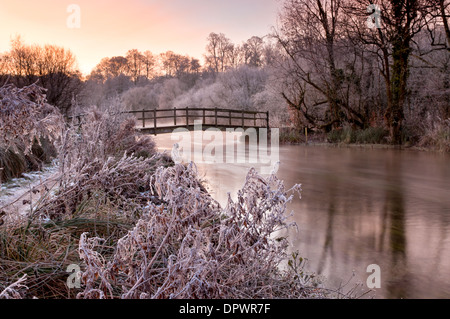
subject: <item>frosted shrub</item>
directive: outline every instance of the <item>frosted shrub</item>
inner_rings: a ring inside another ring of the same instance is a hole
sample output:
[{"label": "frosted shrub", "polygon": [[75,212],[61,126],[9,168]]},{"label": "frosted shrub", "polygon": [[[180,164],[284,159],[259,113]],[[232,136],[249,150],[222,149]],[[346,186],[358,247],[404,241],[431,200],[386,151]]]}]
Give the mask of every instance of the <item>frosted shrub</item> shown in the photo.
[{"label": "frosted shrub", "polygon": [[[59,145],[58,171],[50,178],[24,196],[29,202],[30,212],[22,218],[10,219],[0,227],[0,292],[5,291],[2,295],[27,298],[75,298],[77,291],[66,286],[67,266],[81,263],[77,248],[82,233],[87,232],[107,239],[106,244],[115,245],[119,239],[135,226],[147,203],[152,177],[157,167],[171,165],[168,156],[156,153],[155,145],[151,137],[139,135],[135,129],[135,120],[118,113],[115,106],[107,110],[90,109],[83,119],[83,126],[69,126],[62,136]],[[29,289],[10,285],[24,274],[28,275],[25,283]],[[0,207],[2,214],[4,207]]]},{"label": "frosted shrub", "polygon": [[280,263],[287,258],[286,251],[288,243],[284,237],[277,237],[277,232],[290,226],[286,221],[286,205],[292,199],[286,193],[301,190],[298,185],[286,192],[283,183],[274,176],[264,179],[253,169],[248,173],[244,187],[238,192],[236,202],[229,197],[226,207],[222,208],[199,184],[195,165],[185,166],[178,164],[173,167],[157,169],[152,181],[153,195],[161,199],[158,204],[150,203],[146,212],[127,235],[118,240],[114,253],[108,262],[96,251],[103,246],[100,238],[89,238],[86,232],[81,238],[79,244],[80,257],[86,265],[81,279],[85,286],[84,291],[78,294],[78,298],[273,298],[312,296],[294,273],[280,270]]},{"label": "frosted shrub", "polygon": [[3,299],[22,299],[24,294],[24,292],[27,288],[27,287],[24,283],[26,280],[27,275],[23,275],[20,279],[10,285],[0,292],[0,300]]},{"label": "frosted shrub", "polygon": [[102,194],[116,203],[122,202],[139,201],[139,193],[149,189],[150,176],[158,164],[162,165],[165,160],[164,156],[156,153],[156,146],[151,137],[140,135],[135,130],[136,120],[128,115],[120,114],[114,106],[110,109],[101,111],[96,109],[89,110],[83,119],[82,127],[74,126],[67,129],[62,138],[59,148],[59,167],[60,173],[59,188],[56,196],[43,198],[32,214],[42,218],[58,219],[68,213],[73,215],[79,204],[93,196]]},{"label": "frosted shrub", "polygon": [[54,149],[53,144],[60,138],[64,121],[58,109],[46,103],[45,89],[34,84],[22,88],[18,88],[11,84],[0,87],[0,183],[15,177],[20,177],[23,172],[30,170],[39,170],[43,162],[49,161],[54,155]]},{"label": "frosted shrub", "polygon": [[122,95],[123,104],[130,110],[140,110],[144,109],[149,110],[158,108],[159,104],[159,98],[160,92],[158,92],[160,89],[158,85],[154,84],[155,85],[148,85],[144,87],[135,87],[130,89],[124,93]]},{"label": "frosted shrub", "polygon": [[40,137],[45,137],[53,141],[60,137],[63,120],[59,111],[54,107],[46,103],[45,90],[35,84],[21,88],[20,89],[11,84],[0,88],[0,146],[15,150],[18,144],[25,145],[25,153],[30,153],[35,140],[40,141]]}]

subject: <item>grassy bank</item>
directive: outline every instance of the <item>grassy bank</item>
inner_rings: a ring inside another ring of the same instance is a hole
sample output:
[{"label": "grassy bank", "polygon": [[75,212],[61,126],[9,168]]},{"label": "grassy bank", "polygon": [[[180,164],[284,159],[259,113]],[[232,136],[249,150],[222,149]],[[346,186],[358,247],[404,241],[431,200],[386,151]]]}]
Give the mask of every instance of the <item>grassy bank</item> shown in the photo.
[{"label": "grassy bank", "polygon": [[403,145],[393,145],[388,142],[388,132],[383,128],[372,127],[362,130],[358,130],[346,127],[331,131],[327,134],[314,132],[309,132],[306,138],[305,131],[293,128],[284,128],[280,129],[280,144],[303,144],[327,146],[346,147],[388,148],[409,149],[425,151],[450,152],[450,127],[447,125],[438,125],[435,129],[419,136],[404,132]]}]

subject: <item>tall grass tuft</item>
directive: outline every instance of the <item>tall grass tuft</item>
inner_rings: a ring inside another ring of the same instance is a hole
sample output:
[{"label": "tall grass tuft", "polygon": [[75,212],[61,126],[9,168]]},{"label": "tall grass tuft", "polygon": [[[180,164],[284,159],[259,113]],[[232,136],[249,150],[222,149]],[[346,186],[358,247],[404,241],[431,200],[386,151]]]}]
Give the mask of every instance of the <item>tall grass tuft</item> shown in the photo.
[{"label": "tall grass tuft", "polygon": [[430,147],[438,151],[443,152],[450,152],[450,119],[445,120],[437,119],[433,121],[428,119],[423,122],[427,129],[423,129],[424,133],[419,137],[419,141],[418,145],[424,147]]},{"label": "tall grass tuft", "polygon": [[349,126],[345,126],[342,128],[336,129],[331,131],[327,136],[328,142],[332,143],[355,144],[381,144],[386,143],[386,137],[388,136],[388,132],[384,128],[378,127],[370,127],[363,130],[357,130],[353,129]]},{"label": "tall grass tuft", "polygon": [[0,183],[15,177],[20,177],[22,173],[32,170],[38,170],[44,162],[48,162],[52,156],[55,156],[55,151],[54,144],[60,136],[63,126],[63,119],[58,109],[46,103],[45,94],[45,90],[35,84],[21,88],[20,89],[11,84],[0,87]]},{"label": "tall grass tuft", "polygon": [[301,131],[303,130],[293,127],[285,127],[280,129],[280,141],[281,143],[290,144],[296,144],[303,143],[306,141],[305,134]]}]

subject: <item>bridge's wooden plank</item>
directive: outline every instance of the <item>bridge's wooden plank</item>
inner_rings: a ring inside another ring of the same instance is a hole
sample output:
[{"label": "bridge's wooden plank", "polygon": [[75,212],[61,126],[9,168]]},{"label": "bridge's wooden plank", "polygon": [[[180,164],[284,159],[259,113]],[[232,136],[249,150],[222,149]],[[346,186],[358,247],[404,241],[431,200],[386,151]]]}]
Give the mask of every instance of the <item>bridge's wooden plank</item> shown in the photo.
[{"label": "bridge's wooden plank", "polygon": [[[195,127],[194,125],[187,125],[183,126],[171,126],[161,127],[153,128],[146,127],[146,128],[137,127],[136,129],[141,132],[145,134],[152,134],[154,135],[159,134],[172,133],[177,129],[184,128],[190,131],[194,131]],[[202,130],[205,130],[211,128],[216,128],[222,131],[224,131],[227,129],[234,129],[243,128],[239,126],[227,125],[217,125],[219,126],[211,125],[202,125]],[[245,129],[253,128],[257,129],[266,128],[265,126],[258,126],[256,127],[248,127]]]}]

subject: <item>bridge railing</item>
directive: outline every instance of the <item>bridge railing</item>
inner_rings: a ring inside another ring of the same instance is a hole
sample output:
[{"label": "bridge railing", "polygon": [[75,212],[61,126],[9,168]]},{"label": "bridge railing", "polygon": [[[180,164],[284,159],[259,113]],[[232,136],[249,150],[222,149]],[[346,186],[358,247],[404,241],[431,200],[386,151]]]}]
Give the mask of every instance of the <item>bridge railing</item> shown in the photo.
[{"label": "bridge railing", "polygon": [[248,111],[232,109],[210,108],[175,108],[171,109],[138,110],[126,112],[136,115],[139,124],[144,128],[155,128],[165,126],[187,126],[193,124],[195,120],[201,120],[203,125],[216,126],[255,127],[269,127],[269,112]]},{"label": "bridge railing", "polygon": [[[201,120],[202,125],[218,127],[222,126],[231,127],[240,127],[244,128],[249,127],[262,127],[269,128],[269,112],[248,111],[232,109],[212,108],[175,108],[171,109],[136,110],[121,112],[128,114],[134,114],[141,128],[145,129],[147,128],[178,127],[193,125],[195,120]],[[74,115],[68,119],[77,119],[78,124],[82,124],[82,120],[85,114]]]}]

